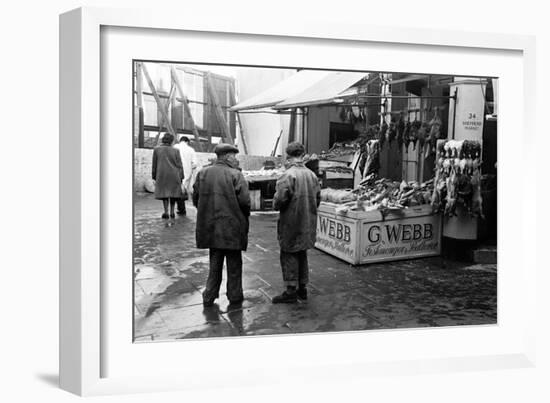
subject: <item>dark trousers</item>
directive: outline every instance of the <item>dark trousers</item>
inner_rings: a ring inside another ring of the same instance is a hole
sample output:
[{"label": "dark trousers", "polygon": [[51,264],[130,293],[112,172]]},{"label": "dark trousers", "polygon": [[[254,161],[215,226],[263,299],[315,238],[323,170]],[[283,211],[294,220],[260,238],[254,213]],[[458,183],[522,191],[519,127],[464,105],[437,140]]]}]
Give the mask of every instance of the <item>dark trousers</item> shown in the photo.
[{"label": "dark trousers", "polygon": [[283,279],[285,286],[292,286],[297,287],[300,285],[306,285],[309,280],[309,272],[307,256],[307,250],[295,252],[287,252],[280,250],[280,261],[283,275]]},{"label": "dark trousers", "polygon": [[185,213],[186,211],[186,207],[185,203],[186,197],[182,198],[180,198],[176,199],[177,209],[177,211],[181,213]]},{"label": "dark trousers", "polygon": [[227,296],[230,302],[237,302],[243,299],[242,280],[242,255],[240,250],[214,249],[209,250],[210,265],[209,274],[206,285],[206,289],[203,293],[203,300],[209,302],[219,297],[219,291],[222,280],[223,262],[225,257],[227,269]]}]

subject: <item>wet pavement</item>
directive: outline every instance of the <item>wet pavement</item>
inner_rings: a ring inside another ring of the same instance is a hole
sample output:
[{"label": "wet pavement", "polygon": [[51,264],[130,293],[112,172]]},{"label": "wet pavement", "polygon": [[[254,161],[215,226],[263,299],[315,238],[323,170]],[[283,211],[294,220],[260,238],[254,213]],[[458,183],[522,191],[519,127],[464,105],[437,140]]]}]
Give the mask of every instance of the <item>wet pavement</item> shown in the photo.
[{"label": "wet pavement", "polygon": [[448,260],[438,257],[358,266],[354,267],[317,249],[308,251],[310,270],[309,299],[295,304],[272,305],[271,298],[283,290],[276,230],[277,213],[253,213],[250,220],[249,248],[243,255],[243,285],[245,300],[241,307],[231,307],[225,295],[225,283],[213,307],[203,308],[201,295],[208,273],[208,250],[195,249],[195,209],[187,202],[187,216],[178,216],[172,220],[161,220],[161,203],[148,194],[135,197],[134,282],[134,338],[135,342],[194,338],[357,330],[489,324],[495,324],[497,316],[497,273],[495,264],[475,264]]}]

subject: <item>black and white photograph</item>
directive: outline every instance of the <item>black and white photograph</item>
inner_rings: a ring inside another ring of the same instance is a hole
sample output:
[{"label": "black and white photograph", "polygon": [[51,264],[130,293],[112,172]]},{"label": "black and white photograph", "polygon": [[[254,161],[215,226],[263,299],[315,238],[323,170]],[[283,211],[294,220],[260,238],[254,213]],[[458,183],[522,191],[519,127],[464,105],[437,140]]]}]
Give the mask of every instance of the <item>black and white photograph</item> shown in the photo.
[{"label": "black and white photograph", "polygon": [[191,61],[133,60],[133,341],[139,343],[192,339],[459,326],[497,325],[497,165],[498,77],[478,77],[412,72],[372,71],[348,71],[272,66],[210,65]]},{"label": "black and white photograph", "polygon": [[542,78],[550,68],[550,26],[544,2],[397,0],[389,4],[354,0],[339,3],[283,0],[270,4],[251,1],[29,1],[5,3],[2,22],[3,134],[3,266],[2,402],[70,403],[83,401],[128,403],[235,402],[392,402],[405,403],[550,402],[549,282],[547,247],[548,157],[550,146],[546,116],[550,84]]}]

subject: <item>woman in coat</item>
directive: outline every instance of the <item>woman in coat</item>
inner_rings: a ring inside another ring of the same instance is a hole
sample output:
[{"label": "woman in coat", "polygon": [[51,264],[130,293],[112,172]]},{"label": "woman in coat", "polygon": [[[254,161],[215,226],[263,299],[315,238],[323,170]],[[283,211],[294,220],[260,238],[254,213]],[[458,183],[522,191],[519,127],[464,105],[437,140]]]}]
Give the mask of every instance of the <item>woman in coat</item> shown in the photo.
[{"label": "woman in coat", "polygon": [[[183,196],[182,187],[182,181],[184,178],[183,167],[179,151],[171,145],[174,138],[170,133],[166,133],[162,139],[162,144],[158,147],[154,149],[152,165],[152,179],[155,180],[155,198],[163,201],[164,212],[162,215],[162,219],[175,218],[174,209],[176,201]],[[170,206],[170,215],[168,212],[168,206]]]}]

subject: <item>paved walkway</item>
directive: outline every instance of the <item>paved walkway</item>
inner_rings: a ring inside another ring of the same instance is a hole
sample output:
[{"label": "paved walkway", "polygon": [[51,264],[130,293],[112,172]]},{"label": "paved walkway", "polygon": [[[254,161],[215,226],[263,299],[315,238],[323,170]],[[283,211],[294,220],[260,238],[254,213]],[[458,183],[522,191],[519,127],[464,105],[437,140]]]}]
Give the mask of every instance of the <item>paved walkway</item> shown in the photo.
[{"label": "paved walkway", "polygon": [[475,265],[447,260],[438,257],[354,267],[317,249],[309,250],[310,277],[309,300],[295,304],[272,305],[270,298],[283,290],[276,233],[277,214],[272,213],[253,213],[250,222],[249,249],[243,255],[243,283],[245,302],[239,309],[230,309],[223,284],[219,299],[212,308],[203,308],[201,295],[208,273],[208,250],[196,250],[194,234],[196,210],[188,203],[188,215],[167,221],[161,219],[161,202],[154,200],[151,195],[138,195],[135,202],[134,287],[134,341],[169,340],[185,338],[232,336],[418,327],[487,324],[496,324],[496,290],[497,278],[495,265]]}]

